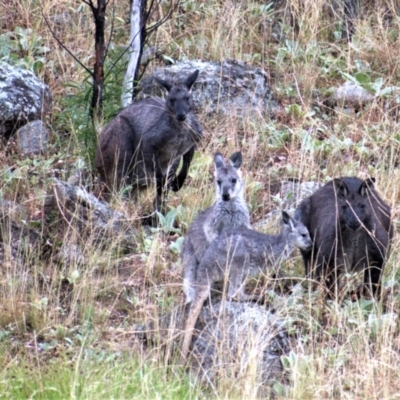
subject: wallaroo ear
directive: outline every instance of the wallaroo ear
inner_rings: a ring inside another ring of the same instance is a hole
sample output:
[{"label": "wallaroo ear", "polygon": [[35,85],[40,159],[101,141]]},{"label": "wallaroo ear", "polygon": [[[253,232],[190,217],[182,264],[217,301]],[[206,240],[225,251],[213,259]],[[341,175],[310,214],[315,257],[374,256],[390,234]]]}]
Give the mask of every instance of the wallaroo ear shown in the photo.
[{"label": "wallaroo ear", "polygon": [[219,152],[214,155],[214,160],[215,168],[217,169],[223,167],[227,166],[226,165],[225,161],[221,153],[220,154]]},{"label": "wallaroo ear", "polygon": [[348,195],[349,191],[347,186],[344,181],[340,178],[333,180],[334,187],[338,197],[345,197]]},{"label": "wallaroo ear", "polygon": [[364,180],[361,185],[359,189],[359,193],[360,195],[365,197],[368,193],[368,191],[374,188],[375,180],[375,178],[369,178],[365,180]]},{"label": "wallaroo ear", "polygon": [[156,82],[162,86],[169,92],[171,90],[172,86],[172,84],[166,81],[154,76],[155,77],[153,77]]},{"label": "wallaroo ear", "polygon": [[190,92],[192,86],[196,80],[199,74],[199,70],[197,70],[187,78],[185,84],[187,87]]},{"label": "wallaroo ear", "polygon": [[291,226],[292,228],[292,219],[289,214],[285,211],[282,211],[282,219],[284,224],[287,225]]},{"label": "wallaroo ear", "polygon": [[230,162],[231,166],[235,168],[235,169],[239,169],[241,167],[242,163],[242,156],[241,152],[236,152],[232,154],[230,158]]},{"label": "wallaroo ear", "polygon": [[299,208],[298,207],[295,211],[294,219],[297,221],[301,221],[302,215],[302,210]]}]

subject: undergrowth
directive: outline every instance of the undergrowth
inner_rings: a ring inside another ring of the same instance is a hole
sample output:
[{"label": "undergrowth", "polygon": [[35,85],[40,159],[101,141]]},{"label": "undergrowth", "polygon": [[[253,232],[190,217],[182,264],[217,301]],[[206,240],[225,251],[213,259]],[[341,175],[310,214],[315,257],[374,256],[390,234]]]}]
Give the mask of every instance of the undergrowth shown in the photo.
[{"label": "undergrowth", "polygon": [[[341,302],[326,302],[305,283],[302,263],[298,255],[284,265],[281,271],[288,284],[269,282],[262,288],[272,304],[288,322],[291,352],[282,358],[284,378],[272,386],[277,399],[333,398],[367,398],[394,399],[400,396],[398,310],[400,305],[398,237],[397,233],[400,195],[398,104],[400,100],[398,18],[389,14],[398,3],[381,0],[373,13],[366,7],[361,13],[352,41],[341,40],[341,11],[321,0],[293,1],[291,9],[283,2],[269,3],[254,1],[186,1],[150,38],[150,44],[162,48],[167,60],[199,59],[217,61],[232,57],[264,69],[280,107],[270,116],[256,119],[198,114],[208,138],[201,145],[191,166],[188,182],[180,192],[169,194],[168,212],[157,229],[143,229],[139,220],[151,206],[154,190],[141,194],[137,202],[128,201],[120,194],[110,199],[113,207],[124,214],[137,233],[135,252],[120,252],[118,237],[100,248],[73,226],[66,232],[44,232],[43,205],[54,177],[67,180],[75,170],[86,170],[89,176],[88,190],[95,186],[94,154],[100,129],[119,112],[126,57],[118,60],[129,40],[128,5],[115,1],[115,15],[107,60],[103,118],[94,127],[88,115],[92,88],[86,71],[60,46],[47,27],[42,14],[46,15],[55,34],[84,65],[92,68],[94,53],[94,29],[92,16],[84,2],[13,0],[3,6],[5,18],[0,16],[0,60],[32,70],[51,87],[54,107],[49,123],[52,132],[48,153],[35,157],[22,157],[5,144],[0,147],[0,200],[13,202],[12,218],[49,239],[39,247],[46,250],[46,257],[39,256],[38,248],[23,247],[25,264],[17,262],[11,245],[2,249],[3,267],[0,274],[0,359],[3,366],[0,376],[0,397],[13,399],[116,398],[228,398],[255,397],[257,392],[240,382],[233,382],[223,370],[217,384],[207,387],[190,378],[181,366],[169,365],[163,348],[145,349],[135,334],[136,325],[169,311],[182,300],[180,251],[185,233],[198,212],[213,203],[214,193],[212,154],[220,150],[226,157],[240,149],[244,157],[243,170],[252,224],[261,223],[267,213],[281,207],[280,184],[288,179],[325,182],[339,176],[375,177],[378,190],[391,206],[396,233],[383,279],[384,295],[381,304],[364,298],[355,301],[349,294],[360,278],[349,274]],[[373,101],[363,107],[329,106],[335,89],[345,82],[356,82],[374,96]],[[53,255],[64,245],[80,247],[67,262]],[[107,38],[111,33],[113,4],[108,3]],[[2,215],[1,242],[7,242],[7,218]],[[159,3],[154,19],[166,12],[164,2]],[[262,229],[276,231],[274,223],[263,225]],[[159,61],[151,61],[146,73],[154,69]],[[56,228],[56,216],[47,216]]]}]

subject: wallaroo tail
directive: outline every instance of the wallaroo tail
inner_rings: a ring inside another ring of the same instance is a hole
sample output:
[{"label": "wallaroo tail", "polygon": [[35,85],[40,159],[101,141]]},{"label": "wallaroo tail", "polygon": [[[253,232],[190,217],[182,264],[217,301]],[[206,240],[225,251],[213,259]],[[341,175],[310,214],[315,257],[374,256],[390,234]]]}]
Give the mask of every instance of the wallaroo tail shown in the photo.
[{"label": "wallaroo tail", "polygon": [[309,197],[303,200],[297,210],[303,222],[307,227],[313,240],[313,248],[302,250],[306,275],[319,280],[324,280],[330,296],[337,293],[337,279],[344,271],[364,271],[364,289],[368,294],[372,294],[379,298],[381,276],[389,250],[390,241],[393,235],[393,230],[390,207],[377,193],[374,186],[374,179],[367,179],[363,181],[354,177],[343,177],[332,180]]},{"label": "wallaroo tail", "polygon": [[188,354],[194,328],[204,302],[209,295],[213,284],[217,282],[225,281],[228,287],[227,294],[229,298],[244,300],[254,299],[254,296],[246,295],[244,290],[247,277],[257,277],[268,269],[279,264],[284,259],[290,256],[295,248],[306,250],[310,248],[312,243],[308,230],[299,219],[299,213],[296,219],[291,218],[286,212],[282,212],[284,227],[279,235],[267,235],[244,227],[237,229],[232,235],[222,235],[216,238],[208,248],[197,269],[196,281],[194,287],[194,294],[187,321],[182,347],[181,361],[185,362]]},{"label": "wallaroo tail", "polygon": [[[147,98],[133,103],[116,116],[104,129],[100,136],[96,157],[96,166],[107,193],[113,190],[117,190],[126,185],[132,185],[132,192],[156,183],[157,193],[154,205],[156,209],[162,211],[166,195],[169,188],[177,192],[184,183],[197,145],[202,137],[202,126],[193,112],[193,101],[191,89],[199,74],[197,70],[182,83],[173,83],[156,78],[156,80],[168,93],[165,101],[159,98]],[[183,164],[178,175],[177,170],[181,158],[183,158]]]},{"label": "wallaroo tail", "polygon": [[193,284],[196,280],[197,270],[199,264],[209,244],[219,235],[224,232],[233,231],[241,227],[250,227],[250,221],[248,208],[244,196],[244,185],[240,168],[242,164],[242,156],[240,152],[236,152],[231,155],[228,166],[225,162],[223,157],[219,152],[214,155],[215,175],[216,199],[214,204],[200,213],[191,225],[189,230],[184,240],[181,255],[183,266],[184,289],[188,303],[193,300],[194,293]]}]

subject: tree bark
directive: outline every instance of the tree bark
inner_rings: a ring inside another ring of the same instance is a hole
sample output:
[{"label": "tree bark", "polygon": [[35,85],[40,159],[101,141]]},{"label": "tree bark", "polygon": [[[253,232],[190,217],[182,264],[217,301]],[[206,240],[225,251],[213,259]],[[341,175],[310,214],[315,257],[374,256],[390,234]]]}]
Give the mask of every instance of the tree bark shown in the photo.
[{"label": "tree bark", "polygon": [[129,48],[130,57],[128,66],[124,81],[122,99],[122,104],[124,108],[133,102],[134,94],[135,83],[138,77],[138,69],[143,48],[145,30],[144,32],[145,22],[144,20],[146,7],[146,0],[131,0],[130,15],[130,43]]},{"label": "tree bark", "polygon": [[93,4],[92,0],[90,0],[89,6],[91,7],[95,23],[95,61],[93,75],[93,91],[90,112],[92,119],[95,114],[99,118],[102,114],[102,106],[104,83],[104,63],[106,54],[105,45],[105,17],[107,4],[106,0],[97,0],[97,9]]}]

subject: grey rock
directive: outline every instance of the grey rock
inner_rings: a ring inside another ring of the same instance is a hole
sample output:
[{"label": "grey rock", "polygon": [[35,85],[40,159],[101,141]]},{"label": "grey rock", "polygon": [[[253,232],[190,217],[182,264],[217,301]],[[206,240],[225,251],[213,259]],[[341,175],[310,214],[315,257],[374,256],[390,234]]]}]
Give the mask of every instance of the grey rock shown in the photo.
[{"label": "grey rock", "polygon": [[68,266],[73,265],[78,266],[82,266],[87,265],[89,261],[87,256],[81,246],[77,244],[71,243],[63,243],[63,244],[54,258],[58,262]]},{"label": "grey rock", "polygon": [[[283,376],[283,370],[280,356],[288,354],[290,350],[288,337],[285,328],[286,322],[278,313],[274,313],[257,304],[252,303],[216,300],[214,304],[208,304],[204,306],[197,321],[192,339],[191,353],[188,359],[189,370],[194,379],[198,379],[207,384],[213,385],[220,379],[248,379],[248,374],[256,372],[256,390],[258,395],[268,392],[273,381],[280,380]],[[171,351],[172,347],[180,348],[179,341],[180,335],[183,331],[189,308],[189,304],[183,304],[176,307],[169,313],[160,317],[155,321],[151,321],[135,329],[137,336],[145,341],[148,345],[163,346],[167,350]]]},{"label": "grey rock", "polygon": [[280,209],[285,210],[293,213],[303,199],[310,196],[323,185],[321,182],[310,181],[308,182],[300,182],[284,181],[281,185],[280,193],[278,195],[281,201],[281,205],[279,209],[275,209],[270,212],[260,221],[254,224],[254,228],[257,229],[263,228],[268,225],[272,223],[276,224],[276,222],[280,217],[281,213]]},{"label": "grey rock", "polygon": [[48,86],[43,83],[30,71],[15,67],[5,63],[0,63],[0,134],[8,137],[20,127],[30,121],[41,120],[50,112],[52,103],[50,90]]},{"label": "grey rock", "polygon": [[196,108],[202,112],[209,114],[219,113],[232,115],[245,116],[255,114],[265,116],[271,113],[277,105],[273,98],[271,87],[267,84],[267,74],[260,68],[254,67],[237,60],[225,60],[221,62],[209,62],[196,60],[179,62],[173,65],[158,69],[153,74],[142,79],[140,84],[142,91],[139,96],[162,96],[161,90],[154,80],[153,76],[163,79],[172,80],[179,80],[181,76],[186,76],[195,69],[201,70],[199,76],[193,87],[193,97]]},{"label": "grey rock", "polygon": [[13,221],[17,223],[24,223],[24,221],[28,220],[29,216],[29,212],[27,207],[23,205],[17,203],[13,201],[7,200],[1,197],[0,198],[0,220],[4,220],[5,218],[9,218]]},{"label": "grey rock", "polygon": [[[8,266],[21,271],[25,270],[25,266],[30,264],[35,261],[42,247],[42,237],[40,233],[28,225],[26,221],[22,219],[18,221],[21,215],[14,215],[22,212],[24,215],[24,210],[15,204],[5,204],[1,211],[0,222],[0,265],[4,267]],[[17,221],[13,221],[12,217],[16,217]],[[19,211],[14,210],[19,208]]]},{"label": "grey rock", "polygon": [[374,96],[364,88],[357,84],[349,81],[346,81],[344,84],[337,88],[332,96],[331,101],[332,101],[339,105],[345,105],[349,106],[358,107],[366,104],[374,100]]},{"label": "grey rock", "polygon": [[210,383],[214,382],[225,373],[225,378],[230,377],[238,379],[245,379],[246,375],[252,370],[252,365],[256,365],[257,377],[256,381],[259,388],[269,384],[274,380],[279,380],[283,371],[280,359],[282,355],[289,354],[289,342],[284,328],[285,322],[275,314],[254,303],[242,303],[231,301],[221,302],[203,307],[196,326],[198,333],[194,335],[190,359],[192,371],[202,379]]},{"label": "grey rock", "polygon": [[310,181],[308,182],[295,182],[287,181],[282,183],[280,192],[280,196],[282,200],[282,208],[286,210],[289,209],[296,209],[300,203],[303,199],[310,196],[323,185],[321,182]]},{"label": "grey rock", "polygon": [[45,152],[47,148],[48,139],[49,135],[49,131],[44,123],[40,120],[36,120],[28,123],[22,127],[17,131],[18,143],[19,148],[21,153],[25,155],[32,154],[36,155]]},{"label": "grey rock", "polygon": [[[65,237],[69,243],[74,239],[71,235],[71,228],[75,232],[79,232],[79,243],[74,243],[74,245],[80,245],[84,246],[92,244],[96,247],[109,246],[118,246],[126,251],[132,250],[136,248],[136,232],[125,215],[112,209],[108,204],[97,199],[93,194],[89,193],[83,188],[69,184],[53,177],[53,193],[48,193],[44,206],[44,217],[50,219],[45,221],[45,228],[48,230],[51,224],[59,232],[64,232]],[[62,249],[61,259],[65,260],[70,258],[64,255],[70,253],[70,249]],[[83,260],[82,255],[78,255],[77,260]]]}]

